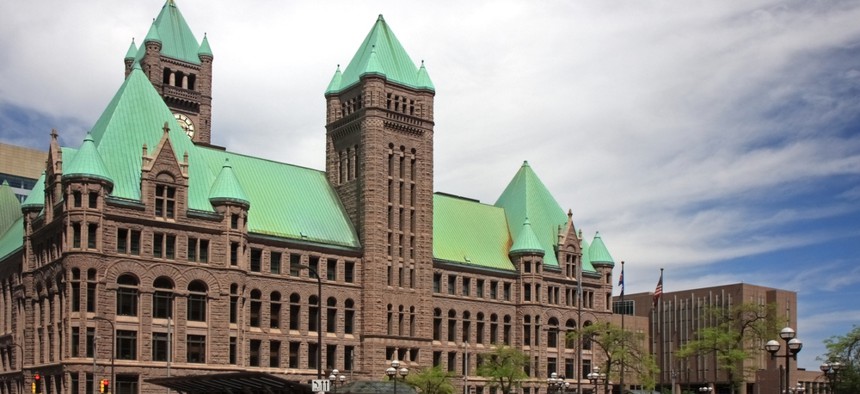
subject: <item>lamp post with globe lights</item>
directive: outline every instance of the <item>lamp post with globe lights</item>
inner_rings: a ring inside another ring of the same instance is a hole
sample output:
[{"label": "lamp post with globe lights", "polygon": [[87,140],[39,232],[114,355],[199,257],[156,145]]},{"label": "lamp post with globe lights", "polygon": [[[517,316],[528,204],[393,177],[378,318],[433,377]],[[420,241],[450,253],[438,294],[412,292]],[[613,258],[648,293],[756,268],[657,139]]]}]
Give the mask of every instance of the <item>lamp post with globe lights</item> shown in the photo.
[{"label": "lamp post with globe lights", "polygon": [[553,372],[547,380],[548,387],[549,391],[555,391],[556,393],[560,393],[564,394],[566,389],[570,386],[570,382],[566,381],[563,376],[559,377],[557,373]]},{"label": "lamp post with globe lights", "polygon": [[396,359],[391,362],[390,367],[386,369],[386,375],[394,381],[394,394],[397,394],[397,388],[398,374],[402,380],[408,375],[409,371],[406,367],[400,367],[400,361]]},{"label": "lamp post with globe lights", "polygon": [[587,375],[587,377],[595,387],[595,392],[597,392],[601,383],[605,382],[607,378],[605,373],[601,373],[599,367],[594,367],[592,372]]},{"label": "lamp post with globe lights", "polygon": [[840,361],[824,362],[820,367],[821,371],[823,372],[828,381],[828,385],[830,389],[830,394],[837,394],[836,385],[837,380],[839,371],[843,368],[843,364]]},{"label": "lamp post with globe lights", "polygon": [[785,354],[777,356],[777,353],[781,347],[780,343],[776,340],[770,340],[766,343],[765,348],[771,355],[771,359],[778,357],[785,358],[785,381],[780,383],[780,393],[788,392],[791,385],[790,380],[790,359],[797,359],[797,353],[802,349],[803,343],[796,336],[795,330],[789,327],[785,327],[780,331],[779,335],[782,340],[786,342]]},{"label": "lamp post with globe lights", "polygon": [[701,387],[697,390],[701,393],[709,393],[713,392],[713,388],[710,386],[704,386],[702,387]]},{"label": "lamp post with globe lights", "polygon": [[331,383],[334,387],[334,393],[337,393],[338,385],[343,385],[347,377],[339,373],[341,372],[337,369],[332,369],[328,378]]}]

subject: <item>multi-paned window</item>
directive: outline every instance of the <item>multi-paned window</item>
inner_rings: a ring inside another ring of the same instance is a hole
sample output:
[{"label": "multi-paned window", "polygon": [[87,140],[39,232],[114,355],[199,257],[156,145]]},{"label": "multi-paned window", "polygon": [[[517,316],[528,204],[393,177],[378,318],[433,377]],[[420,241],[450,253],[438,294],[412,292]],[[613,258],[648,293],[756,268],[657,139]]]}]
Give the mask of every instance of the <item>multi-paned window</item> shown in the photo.
[{"label": "multi-paned window", "polygon": [[116,352],[117,350],[116,358],[122,360],[137,360],[137,332],[128,330],[117,330],[116,335]]},{"label": "multi-paned window", "polygon": [[116,308],[117,315],[124,316],[138,316],[138,302],[139,292],[138,288],[139,284],[137,278],[129,274],[123,274],[117,279]]},{"label": "multi-paned window", "polygon": [[168,334],[163,332],[152,332],[152,361],[168,361]]},{"label": "multi-paned window", "polygon": [[175,259],[176,240],[176,236],[171,234],[159,233],[153,233],[153,257],[171,260]]},{"label": "multi-paned window", "polygon": [[121,254],[140,255],[140,246],[141,232],[138,230],[132,230],[123,228],[119,228],[117,231],[117,253]]},{"label": "multi-paned window", "polygon": [[186,357],[188,363],[206,363],[206,336],[202,335],[186,335],[186,349],[187,347]]},{"label": "multi-paned window", "polygon": [[275,274],[281,274],[281,266],[282,252],[270,252],[270,273]]},{"label": "multi-paned window", "polygon": [[188,239],[187,251],[188,261],[195,262],[208,263],[209,247],[209,241],[205,239],[201,239],[190,237]]},{"label": "multi-paned window", "polygon": [[172,318],[174,287],[172,280],[167,277],[159,277],[154,281],[153,286],[155,290],[153,293],[153,302],[152,313],[154,318]]},{"label": "multi-paned window", "polygon": [[163,185],[156,185],[155,206],[155,216],[160,218],[171,219],[175,219],[175,200],[176,188],[174,187]]},{"label": "multi-paned window", "polygon": [[192,321],[206,321],[207,287],[202,281],[196,280],[191,282],[188,286],[187,311],[187,320]]}]

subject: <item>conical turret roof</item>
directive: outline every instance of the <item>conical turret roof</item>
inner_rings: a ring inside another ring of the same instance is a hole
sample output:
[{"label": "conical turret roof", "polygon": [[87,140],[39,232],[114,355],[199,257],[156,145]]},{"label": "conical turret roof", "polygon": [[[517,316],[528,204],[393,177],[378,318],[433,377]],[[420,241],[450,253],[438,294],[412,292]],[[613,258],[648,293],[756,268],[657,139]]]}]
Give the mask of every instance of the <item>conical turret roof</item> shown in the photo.
[{"label": "conical turret roof", "polygon": [[22,215],[20,202],[8,182],[4,180],[0,188],[0,235],[4,234]]},{"label": "conical turret roof", "polygon": [[37,180],[33,188],[25,199],[21,205],[21,209],[40,209],[44,207],[44,191],[45,175],[44,170],[41,175]]},{"label": "conical turret roof", "polygon": [[[200,64],[198,53],[201,46],[198,42],[176,4],[174,0],[167,0],[158,16],[156,18],[145,41],[150,41],[150,34],[155,33],[155,35],[151,38],[156,39],[162,43],[161,54],[176,59],[195,64]],[[145,53],[145,47],[141,47],[136,56],[139,61]]]},{"label": "conical turret roof", "polygon": [[132,41],[127,52],[125,56],[125,59],[133,59],[135,58],[137,53],[138,53],[138,49],[134,41],[134,39],[132,39]]},{"label": "conical turret roof", "polygon": [[250,206],[250,202],[248,197],[236,176],[229,162],[229,159],[225,159],[223,166],[211,188],[209,195],[209,200],[214,204],[226,202],[231,202],[241,204],[246,206]]},{"label": "conical turret roof", "polygon": [[342,73],[340,69],[340,65],[338,65],[336,70],[326,90],[326,94],[332,93],[336,93],[340,89],[342,78]]},{"label": "conical turret roof", "polygon": [[212,51],[209,44],[207,35],[204,32],[204,37],[202,41],[198,50],[198,57],[201,56],[207,56],[211,57],[213,56]]},{"label": "conical turret roof", "polygon": [[592,264],[604,264],[614,266],[614,261],[604,243],[599,232],[597,232],[594,237],[592,241],[591,246],[589,250],[589,257]]},{"label": "conical turret roof", "polygon": [[522,228],[511,248],[510,254],[530,254],[545,255],[545,251],[534,232],[527,217],[523,223]]},{"label": "conical turret roof", "polygon": [[580,241],[581,239],[580,245],[582,256],[581,255],[582,269],[585,272],[596,272],[596,270],[593,266],[590,259],[590,245],[587,240],[582,237],[582,233],[580,231],[579,235]]},{"label": "conical turret roof", "polygon": [[432,83],[427,83],[430,77],[425,77],[423,81],[419,81],[419,70],[411,59],[381,15],[380,14],[375,24],[344,71],[340,84],[336,87],[330,84],[327,92],[336,93],[342,91],[358,82],[362,76],[371,73],[385,76],[388,81],[414,88],[434,91]]},{"label": "conical turret roof", "polygon": [[568,218],[560,206],[526,161],[521,167],[494,205],[504,208],[508,221],[513,239],[518,240],[523,227],[512,224],[523,223],[527,217],[531,224],[531,228],[545,251],[544,264],[550,266],[558,266],[555,248],[558,241],[558,229],[560,225],[565,225]]},{"label": "conical turret roof", "polygon": [[92,178],[104,181],[112,185],[113,181],[105,164],[95,145],[91,134],[88,133],[78,151],[70,162],[64,167],[63,178],[64,180],[76,178]]}]

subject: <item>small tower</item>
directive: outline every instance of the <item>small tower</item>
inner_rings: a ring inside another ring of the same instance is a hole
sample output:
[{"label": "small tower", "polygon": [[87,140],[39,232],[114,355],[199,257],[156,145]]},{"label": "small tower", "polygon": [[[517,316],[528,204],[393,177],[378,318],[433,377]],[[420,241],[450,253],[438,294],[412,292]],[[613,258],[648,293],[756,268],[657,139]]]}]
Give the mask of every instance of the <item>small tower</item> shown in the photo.
[{"label": "small tower", "polygon": [[226,159],[215,181],[212,185],[209,194],[209,201],[215,209],[223,218],[222,228],[228,239],[229,251],[228,265],[248,269],[248,267],[242,266],[246,260],[244,252],[247,248],[247,215],[250,208],[250,201],[233,171],[228,159]]},{"label": "small tower", "polygon": [[96,251],[102,249],[101,235],[103,231],[103,217],[104,199],[111,192],[114,183],[104,162],[95,146],[92,136],[88,133],[78,151],[66,167],[62,176],[66,218],[65,222],[67,237],[71,242],[66,245],[67,249]]}]

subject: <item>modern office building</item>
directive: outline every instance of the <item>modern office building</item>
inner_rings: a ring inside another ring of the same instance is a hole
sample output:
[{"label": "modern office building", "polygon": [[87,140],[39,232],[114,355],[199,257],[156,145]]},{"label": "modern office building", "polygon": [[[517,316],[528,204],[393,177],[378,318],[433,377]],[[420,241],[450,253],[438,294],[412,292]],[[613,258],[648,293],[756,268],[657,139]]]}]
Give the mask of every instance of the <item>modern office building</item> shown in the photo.
[{"label": "modern office building", "polygon": [[545,392],[547,375],[556,371],[573,381],[588,374],[596,356],[586,349],[579,364],[576,350],[558,337],[558,332],[609,319],[614,262],[599,233],[586,239],[527,162],[523,164],[494,204],[433,191],[434,86],[425,66],[414,63],[380,15],[350,62],[319,90],[327,104],[325,118],[326,168],[321,171],[235,153],[211,145],[211,115],[218,101],[212,96],[214,55],[207,37],[198,42],[173,0],[167,0],[139,47],[133,41],[125,56],[125,79],[79,147],[60,147],[56,131],[51,134],[44,173],[27,199],[20,204],[9,186],[0,187],[0,394],[29,392],[38,375],[39,393],[94,393],[105,378],[117,394],[165,392],[146,380],[151,378],[254,370],[305,382],[335,368],[351,380],[380,379],[395,358],[410,369],[441,365],[478,393],[489,393],[475,373],[478,360],[497,346],[512,345],[530,356],[523,393]]},{"label": "modern office building", "polygon": [[[717,393],[730,392],[730,378],[725,370],[717,367],[716,354],[679,358],[676,353],[685,344],[698,338],[699,330],[721,323],[707,313],[708,308],[730,308],[746,302],[762,306],[775,305],[779,318],[778,329],[785,327],[797,328],[797,296],[796,292],[742,283],[669,292],[665,292],[656,299],[653,293],[630,294],[625,296],[626,311],[632,315],[649,319],[650,347],[662,372],[658,380],[661,387],[674,387],[674,393],[687,392],[698,392],[699,388],[710,387]],[[785,358],[772,358],[764,348],[766,341],[773,338],[762,338],[747,345],[747,350],[754,353],[754,357],[746,360],[736,369],[743,372],[741,394],[775,394],[779,391],[778,380],[771,377],[775,374],[779,374],[785,363]],[[790,364],[792,387],[801,379],[808,379],[807,375],[798,374],[796,361]],[[621,306],[617,304],[613,307],[617,310]]]},{"label": "modern office building", "polygon": [[0,185],[5,183],[9,185],[19,202],[23,202],[33,188],[44,169],[47,158],[47,152],[4,143],[0,142]]}]

